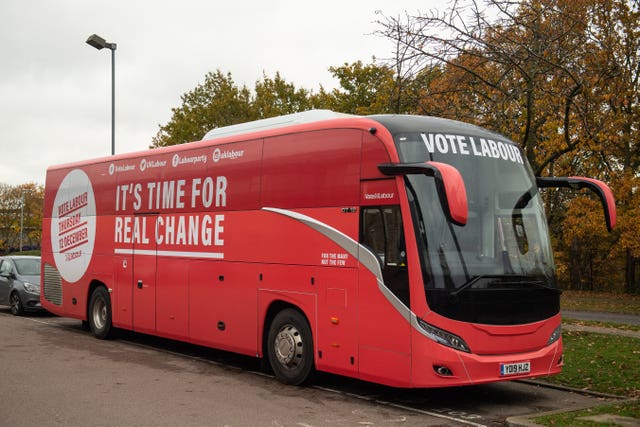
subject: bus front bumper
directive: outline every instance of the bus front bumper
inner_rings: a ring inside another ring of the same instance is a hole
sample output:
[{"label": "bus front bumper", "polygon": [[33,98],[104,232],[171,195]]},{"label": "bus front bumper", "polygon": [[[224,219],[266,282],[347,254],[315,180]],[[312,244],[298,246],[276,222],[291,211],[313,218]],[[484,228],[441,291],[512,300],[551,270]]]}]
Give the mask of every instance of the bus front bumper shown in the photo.
[{"label": "bus front bumper", "polygon": [[[524,353],[497,355],[480,355],[464,352],[432,343],[428,347],[414,353],[414,357],[421,360],[413,360],[413,387],[437,387],[482,384],[492,382],[554,375],[561,372],[563,363],[562,354],[562,339],[539,350]],[[424,361],[431,361],[427,365]]]}]

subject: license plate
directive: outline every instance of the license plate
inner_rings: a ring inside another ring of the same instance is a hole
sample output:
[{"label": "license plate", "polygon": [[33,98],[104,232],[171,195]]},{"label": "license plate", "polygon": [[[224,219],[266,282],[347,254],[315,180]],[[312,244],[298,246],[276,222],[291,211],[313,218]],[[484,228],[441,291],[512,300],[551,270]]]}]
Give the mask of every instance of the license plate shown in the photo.
[{"label": "license plate", "polygon": [[516,375],[530,373],[531,369],[530,362],[529,361],[525,362],[514,363],[504,364],[500,364],[500,375],[503,376]]}]

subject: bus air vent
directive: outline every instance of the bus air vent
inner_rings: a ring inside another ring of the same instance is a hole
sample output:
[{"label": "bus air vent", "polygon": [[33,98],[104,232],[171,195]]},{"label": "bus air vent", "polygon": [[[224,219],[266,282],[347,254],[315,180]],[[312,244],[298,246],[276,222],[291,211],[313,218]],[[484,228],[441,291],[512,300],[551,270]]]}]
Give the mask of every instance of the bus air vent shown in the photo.
[{"label": "bus air vent", "polygon": [[43,293],[46,300],[56,305],[61,306],[62,304],[62,283],[60,274],[56,268],[48,264],[45,264],[44,269],[44,278],[43,283],[44,291]]}]

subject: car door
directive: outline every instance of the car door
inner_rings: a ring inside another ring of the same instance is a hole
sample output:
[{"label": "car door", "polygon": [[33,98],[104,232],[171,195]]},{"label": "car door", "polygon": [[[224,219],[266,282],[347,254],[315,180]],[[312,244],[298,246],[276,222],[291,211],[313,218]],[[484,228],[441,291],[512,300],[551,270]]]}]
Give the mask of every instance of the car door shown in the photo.
[{"label": "car door", "polygon": [[11,276],[12,268],[11,261],[4,259],[0,261],[0,304],[9,304],[9,293],[12,286],[12,280]]}]

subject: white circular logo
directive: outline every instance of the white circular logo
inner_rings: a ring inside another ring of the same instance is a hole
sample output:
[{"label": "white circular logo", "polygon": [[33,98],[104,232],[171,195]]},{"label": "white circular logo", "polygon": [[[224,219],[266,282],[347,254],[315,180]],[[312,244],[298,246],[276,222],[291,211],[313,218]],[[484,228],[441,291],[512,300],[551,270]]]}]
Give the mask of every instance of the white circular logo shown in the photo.
[{"label": "white circular logo", "polygon": [[142,159],[140,162],[140,166],[139,166],[141,171],[144,171],[146,169],[146,165],[147,165],[146,159]]},{"label": "white circular logo", "polygon": [[78,168],[67,174],[58,189],[52,209],[51,232],[51,243],[56,266],[62,277],[69,282],[77,282],[85,273],[91,260],[95,241],[96,219],[96,207],[94,194],[90,180],[86,173]]},{"label": "white circular logo", "polygon": [[172,159],[172,165],[173,167],[177,167],[179,163],[179,155],[177,154],[175,154]]},{"label": "white circular logo", "polygon": [[212,159],[214,162],[218,162],[219,161],[221,156],[221,152],[220,148],[216,148],[213,152]]},{"label": "white circular logo", "polygon": [[109,175],[113,175],[115,171],[115,166],[112,162],[109,166]]}]

